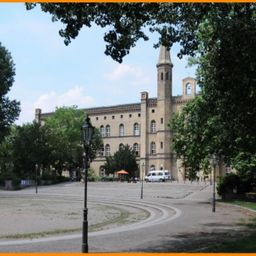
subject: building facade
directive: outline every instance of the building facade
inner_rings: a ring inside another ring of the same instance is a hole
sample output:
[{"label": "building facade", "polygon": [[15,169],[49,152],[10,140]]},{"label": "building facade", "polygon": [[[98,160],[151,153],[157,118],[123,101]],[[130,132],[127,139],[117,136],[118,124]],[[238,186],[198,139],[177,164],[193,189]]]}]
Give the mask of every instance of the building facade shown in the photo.
[{"label": "building facade", "polygon": [[[105,162],[105,157],[114,154],[121,147],[127,144],[134,148],[137,158],[140,170],[136,175],[141,178],[151,169],[160,169],[169,170],[173,178],[181,181],[184,177],[184,171],[171,149],[171,138],[172,134],[168,126],[170,120],[173,113],[178,112],[186,102],[196,96],[196,82],[194,78],[188,77],[182,80],[182,96],[172,96],[172,73],[173,66],[169,51],[163,46],[160,47],[159,59],[156,66],[157,70],[157,98],[150,98],[146,91],[140,93],[140,102],[131,104],[120,105],[105,107],[88,108],[84,110],[90,117],[92,125],[100,130],[104,144],[101,151],[96,159],[91,163],[91,167],[95,170],[96,174],[104,177],[105,173],[103,166]],[[48,113],[42,114],[41,109],[36,109],[35,117],[38,122],[50,115]]]}]

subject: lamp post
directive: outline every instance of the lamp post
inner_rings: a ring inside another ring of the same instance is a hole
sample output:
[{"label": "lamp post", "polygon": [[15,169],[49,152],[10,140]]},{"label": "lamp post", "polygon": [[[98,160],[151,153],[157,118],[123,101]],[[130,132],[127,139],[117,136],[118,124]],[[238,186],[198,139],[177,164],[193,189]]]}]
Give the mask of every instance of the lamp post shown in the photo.
[{"label": "lamp post", "polygon": [[213,195],[212,208],[212,212],[215,212],[216,208],[216,203],[215,192],[216,188],[215,190],[216,182],[215,183],[216,175],[216,166],[218,163],[218,159],[216,155],[215,154],[212,156],[211,163],[213,167]]},{"label": "lamp post", "polygon": [[35,164],[35,191],[37,195],[38,191],[38,172],[37,174],[38,170],[38,164]]},{"label": "lamp post", "polygon": [[143,162],[141,166],[141,172],[142,170],[141,174],[142,172],[141,186],[141,199],[143,199],[143,185],[144,175],[145,167],[145,163]]},{"label": "lamp post", "polygon": [[83,146],[84,150],[83,157],[84,180],[84,202],[83,219],[83,223],[82,244],[82,252],[84,253],[88,253],[88,219],[87,198],[87,182],[89,163],[89,151],[91,144],[94,127],[91,125],[90,118],[87,116],[81,129],[82,133]]}]

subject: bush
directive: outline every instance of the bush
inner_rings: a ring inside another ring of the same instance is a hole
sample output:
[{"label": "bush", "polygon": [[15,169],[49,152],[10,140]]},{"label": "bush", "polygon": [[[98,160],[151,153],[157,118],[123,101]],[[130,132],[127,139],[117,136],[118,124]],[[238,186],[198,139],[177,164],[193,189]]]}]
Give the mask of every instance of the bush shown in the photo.
[{"label": "bush", "polygon": [[251,201],[256,202],[256,192],[248,192],[250,193],[246,193],[246,198]]},{"label": "bush", "polygon": [[238,175],[232,173],[224,177],[220,177],[219,180],[217,187],[217,191],[220,196],[225,197],[226,194],[230,194],[234,193],[235,189],[237,192],[237,188],[240,182],[240,179]]},{"label": "bush", "polygon": [[56,176],[56,181],[59,182],[65,182],[70,181],[70,178],[69,177],[61,176]]},{"label": "bush", "polygon": [[118,181],[118,177],[114,177],[106,176],[104,177],[100,177],[100,181],[107,182],[109,182]]},{"label": "bush", "polygon": [[18,189],[20,188],[21,178],[20,178],[12,172],[5,172],[0,174],[0,184],[1,186],[5,186],[5,181],[10,180],[12,181],[12,185],[13,189]]},{"label": "bush", "polygon": [[234,194],[239,195],[243,195],[246,193],[251,191],[253,186],[253,178],[251,174],[251,173],[236,174],[232,173],[224,177],[220,177],[219,182],[217,188],[218,194],[225,198],[227,194],[228,195]]},{"label": "bush", "polygon": [[57,177],[53,175],[46,172],[44,172],[40,178],[41,180],[50,181],[48,180],[54,181],[56,178]]}]

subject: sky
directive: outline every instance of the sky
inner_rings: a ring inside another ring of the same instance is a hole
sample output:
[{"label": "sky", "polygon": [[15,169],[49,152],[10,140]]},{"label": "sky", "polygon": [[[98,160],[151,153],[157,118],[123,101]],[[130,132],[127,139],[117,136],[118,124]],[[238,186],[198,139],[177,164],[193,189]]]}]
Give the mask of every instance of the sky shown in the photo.
[{"label": "sky", "polygon": [[[58,107],[75,105],[79,108],[87,108],[140,102],[140,92],[147,91],[150,97],[156,97],[156,65],[160,50],[153,48],[153,44],[157,42],[157,36],[152,34],[149,41],[140,40],[137,44],[124,59],[122,64],[116,63],[111,57],[104,54],[106,44],[103,39],[104,33],[108,30],[94,26],[90,28],[84,27],[76,39],[66,46],[63,39],[59,35],[59,30],[64,27],[60,22],[52,22],[50,14],[42,12],[38,7],[27,12],[24,3],[0,3],[0,42],[11,54],[16,70],[15,81],[8,95],[9,99],[15,99],[21,102],[21,112],[16,124],[20,125],[34,120],[34,113],[36,108],[41,108],[43,113],[53,111]],[[180,59],[176,57],[180,46],[176,45],[171,48],[171,56],[173,64],[173,95],[180,95],[182,90],[182,79],[188,76],[195,76],[195,67],[187,68],[187,58]]]}]

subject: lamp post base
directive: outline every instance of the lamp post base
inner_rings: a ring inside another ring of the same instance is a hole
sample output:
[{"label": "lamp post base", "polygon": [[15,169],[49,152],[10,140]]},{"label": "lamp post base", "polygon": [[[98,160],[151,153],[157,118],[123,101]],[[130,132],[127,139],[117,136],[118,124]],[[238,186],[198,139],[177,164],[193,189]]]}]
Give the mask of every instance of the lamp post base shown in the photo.
[{"label": "lamp post base", "polygon": [[88,244],[82,244],[82,253],[88,253]]}]

